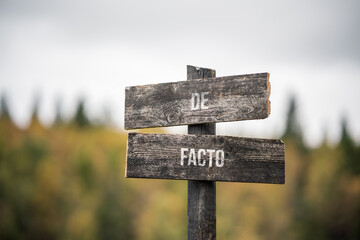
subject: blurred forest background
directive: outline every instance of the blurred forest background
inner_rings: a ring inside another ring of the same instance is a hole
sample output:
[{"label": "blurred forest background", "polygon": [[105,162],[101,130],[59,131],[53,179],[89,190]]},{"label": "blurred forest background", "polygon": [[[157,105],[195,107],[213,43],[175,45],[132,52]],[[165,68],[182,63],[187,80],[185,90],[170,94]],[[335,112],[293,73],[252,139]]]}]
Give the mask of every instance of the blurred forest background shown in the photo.
[{"label": "blurred forest background", "polygon": [[[85,101],[79,101],[76,111],[71,119],[63,119],[59,107],[53,126],[44,126],[38,119],[38,104],[34,104],[29,126],[23,130],[13,123],[4,94],[1,99],[0,128],[0,239],[157,239],[187,239],[187,181],[124,179],[127,133],[117,130],[106,121],[92,121],[87,117]],[[279,137],[286,143],[286,185],[234,183],[217,183],[217,239],[224,239],[353,239],[360,239],[360,146],[351,137],[347,129],[346,118],[342,122],[342,137],[336,145],[327,143],[325,135],[322,145],[310,149],[303,141],[301,126],[297,119],[297,108],[296,99],[292,98],[288,107],[286,126],[283,135]],[[162,128],[148,131],[165,132]]]}]

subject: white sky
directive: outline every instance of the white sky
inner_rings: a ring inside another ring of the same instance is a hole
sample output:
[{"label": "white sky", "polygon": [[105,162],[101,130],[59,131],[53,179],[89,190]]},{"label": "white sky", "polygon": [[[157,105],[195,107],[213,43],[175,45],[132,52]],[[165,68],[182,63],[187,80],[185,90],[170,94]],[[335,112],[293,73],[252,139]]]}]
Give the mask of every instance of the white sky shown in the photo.
[{"label": "white sky", "polygon": [[[108,0],[97,1],[83,0],[0,0],[0,93],[6,93],[14,120],[21,126],[27,125],[35,95],[41,95],[40,116],[44,123],[50,124],[54,117],[56,99],[61,99],[64,115],[71,116],[80,97],[84,97],[91,116],[101,116],[105,107],[110,111],[119,128],[123,128],[124,96],[125,86],[186,80],[186,64],[216,69],[218,76],[265,72],[270,72],[272,111],[269,119],[218,124],[217,134],[264,137],[279,136],[283,131],[289,96],[294,93],[298,101],[299,118],[305,134],[306,141],[313,146],[319,144],[326,132],[331,142],[337,143],[340,132],[340,120],[345,116],[348,120],[350,130],[354,138],[360,143],[360,93],[360,1],[336,1],[332,0],[312,1],[261,0],[257,1],[130,1]],[[185,127],[170,128],[172,132],[185,133]]]}]

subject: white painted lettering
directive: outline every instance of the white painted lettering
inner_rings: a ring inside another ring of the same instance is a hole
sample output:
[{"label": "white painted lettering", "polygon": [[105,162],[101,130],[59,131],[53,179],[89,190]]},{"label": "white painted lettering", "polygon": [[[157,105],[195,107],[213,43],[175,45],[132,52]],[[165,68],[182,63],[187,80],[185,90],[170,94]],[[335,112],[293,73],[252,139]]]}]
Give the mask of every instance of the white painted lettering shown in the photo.
[{"label": "white painted lettering", "polygon": [[208,106],[205,104],[209,101],[208,100],[205,96],[209,94],[209,92],[201,92],[200,94],[198,93],[192,93],[191,102],[191,110],[195,110],[208,109]]},{"label": "white painted lettering", "polygon": [[199,108],[204,109],[208,109],[208,106],[205,106],[205,103],[209,100],[205,98],[206,97],[204,96],[209,94],[209,92],[201,92],[201,107]]},{"label": "white painted lettering", "polygon": [[192,162],[194,166],[198,165],[196,163],[196,156],[195,149],[190,149],[189,159],[188,164],[189,167]]},{"label": "white painted lettering", "polygon": [[186,158],[185,152],[186,150],[186,152],[190,150],[187,148],[181,148],[181,164],[183,167],[184,163],[184,158]]},{"label": "white painted lettering", "polygon": [[192,148],[181,148],[180,151],[180,165],[182,166],[186,165],[186,159],[187,161],[187,166],[191,166],[191,165],[195,166],[204,167],[206,166],[208,161],[208,167],[213,167],[213,161],[215,161],[215,166],[218,167],[223,167],[225,163],[225,154],[223,150],[205,149],[197,149],[199,150]]},{"label": "white painted lettering", "polygon": [[212,149],[207,149],[207,151],[209,154],[209,167],[212,167],[213,155],[213,153],[216,151]]},{"label": "white painted lettering", "polygon": [[200,107],[200,97],[199,93],[192,93],[191,104],[191,110],[198,110]]},{"label": "white painted lettering", "polygon": [[205,166],[206,162],[206,160],[204,157],[202,160],[202,155],[205,156],[206,156],[206,154],[205,149],[199,149],[198,152],[198,165],[201,166]]},{"label": "white painted lettering", "polygon": [[223,167],[224,165],[224,151],[222,150],[217,150],[216,153],[216,166],[219,167]]}]

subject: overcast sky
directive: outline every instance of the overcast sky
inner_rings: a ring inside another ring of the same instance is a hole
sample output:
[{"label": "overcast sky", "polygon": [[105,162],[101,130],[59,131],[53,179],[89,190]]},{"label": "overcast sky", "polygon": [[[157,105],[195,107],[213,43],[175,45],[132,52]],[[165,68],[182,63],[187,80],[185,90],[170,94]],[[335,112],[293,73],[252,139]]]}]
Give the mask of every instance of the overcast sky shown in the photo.
[{"label": "overcast sky", "polygon": [[[186,65],[194,65],[216,69],[218,76],[265,72],[270,72],[272,111],[269,119],[218,124],[218,134],[262,137],[279,136],[283,131],[289,96],[294,93],[298,101],[299,119],[304,130],[306,141],[315,147],[327,133],[331,142],[337,143],[340,132],[340,120],[346,116],[353,137],[360,141],[360,46],[360,1],[309,0],[295,1],[276,0],[246,1],[179,1],[63,0],[0,0],[0,92],[7,95],[12,115],[17,124],[23,127],[27,125],[35,94],[41,97],[40,117],[44,123],[50,124],[54,117],[56,99],[61,99],[64,115],[69,117],[73,113],[77,100],[81,97],[86,99],[88,110],[92,116],[100,116],[106,108],[110,111],[118,127],[123,129],[124,93],[125,86],[186,80]],[[170,129],[178,134],[186,131],[184,127]]]}]

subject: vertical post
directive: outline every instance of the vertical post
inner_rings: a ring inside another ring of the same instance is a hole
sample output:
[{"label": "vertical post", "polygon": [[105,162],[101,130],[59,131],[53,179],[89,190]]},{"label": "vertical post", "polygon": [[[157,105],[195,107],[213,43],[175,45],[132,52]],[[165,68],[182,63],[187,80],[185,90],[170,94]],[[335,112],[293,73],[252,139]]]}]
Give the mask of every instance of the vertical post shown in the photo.
[{"label": "vertical post", "polygon": [[[215,240],[216,238],[216,181],[200,181],[190,180],[188,183],[188,240]],[[215,70],[203,68],[199,68],[192,66],[187,66],[187,80],[213,77],[217,76]],[[196,124],[188,126],[188,134],[212,135],[216,135],[216,128],[215,123],[211,123],[207,124]]]}]

